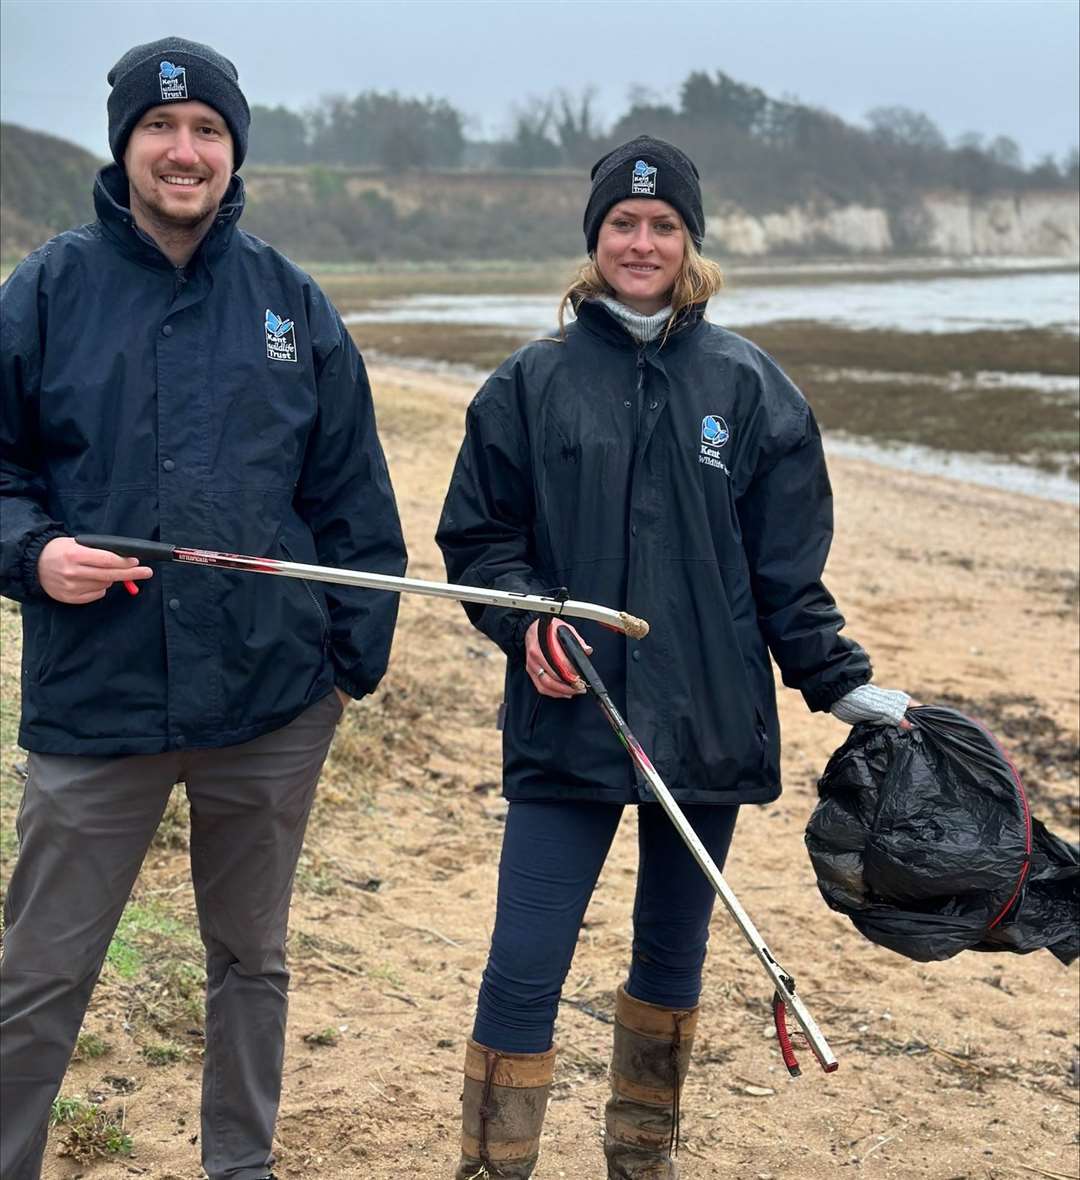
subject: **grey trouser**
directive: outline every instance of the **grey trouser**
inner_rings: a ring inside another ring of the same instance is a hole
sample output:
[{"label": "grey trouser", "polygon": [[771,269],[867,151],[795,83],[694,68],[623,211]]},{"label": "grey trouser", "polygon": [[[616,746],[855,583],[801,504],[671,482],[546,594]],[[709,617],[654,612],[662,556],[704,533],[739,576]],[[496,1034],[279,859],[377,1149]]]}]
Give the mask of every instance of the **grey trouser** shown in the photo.
[{"label": "grey trouser", "polygon": [[240,745],[219,749],[109,758],[33,754],[17,823],[20,850],[6,899],[4,953],[0,969],[0,1177],[4,1180],[38,1180],[51,1104],[60,1086],[105,955],[175,782],[185,781],[191,810],[190,865],[207,965],[206,1036],[202,1101],[202,1163],[211,1180],[255,1180],[270,1173],[272,1136],[280,1097],[288,984],[284,945],[293,880],[318,777],[342,709],[334,691],[283,728]]}]

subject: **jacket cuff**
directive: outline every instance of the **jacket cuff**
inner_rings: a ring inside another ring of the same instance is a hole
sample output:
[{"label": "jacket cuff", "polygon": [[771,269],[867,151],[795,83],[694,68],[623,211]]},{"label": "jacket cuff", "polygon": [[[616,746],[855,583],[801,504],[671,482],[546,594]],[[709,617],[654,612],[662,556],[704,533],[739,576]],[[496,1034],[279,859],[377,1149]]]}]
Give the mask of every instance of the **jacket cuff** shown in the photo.
[{"label": "jacket cuff", "polygon": [[25,545],[23,552],[20,571],[20,578],[27,600],[39,600],[49,598],[41,585],[38,574],[38,563],[41,553],[46,545],[53,540],[67,535],[64,529],[54,525],[50,525],[32,537]]},{"label": "jacket cuff", "polygon": [[812,712],[826,712],[835,703],[854,689],[872,680],[872,671],[868,666],[865,671],[840,681],[824,684],[811,689],[802,689],[805,701]]},{"label": "jacket cuff", "polygon": [[525,660],[525,636],[532,623],[540,617],[536,612],[528,611],[514,611],[513,620],[509,629],[506,652],[511,663],[516,664],[523,664]]}]

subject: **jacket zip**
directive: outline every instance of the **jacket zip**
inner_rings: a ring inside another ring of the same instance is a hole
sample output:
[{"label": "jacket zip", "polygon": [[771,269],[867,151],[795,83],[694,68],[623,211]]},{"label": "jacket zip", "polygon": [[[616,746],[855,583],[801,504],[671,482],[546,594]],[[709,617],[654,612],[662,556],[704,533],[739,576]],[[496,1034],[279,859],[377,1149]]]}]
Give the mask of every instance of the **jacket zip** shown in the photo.
[{"label": "jacket zip", "polygon": [[644,406],[644,389],[646,356],[644,346],[637,352],[637,377],[635,407],[635,440],[639,432]]}]

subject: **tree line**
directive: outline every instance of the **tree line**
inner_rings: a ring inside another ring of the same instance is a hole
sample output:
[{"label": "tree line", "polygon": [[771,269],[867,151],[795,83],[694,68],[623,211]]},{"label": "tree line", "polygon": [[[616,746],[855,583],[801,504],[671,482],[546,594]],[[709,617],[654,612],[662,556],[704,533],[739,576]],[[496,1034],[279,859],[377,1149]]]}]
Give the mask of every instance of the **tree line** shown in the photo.
[{"label": "tree line", "polygon": [[980,194],[998,190],[1075,187],[1080,181],[1080,158],[1075,148],[1059,162],[1050,155],[1026,167],[1019,146],[1009,137],[966,134],[951,144],[929,116],[901,105],[869,110],[863,127],[848,123],[829,112],[788,99],[778,100],[721,72],[694,71],[683,81],[676,102],[662,102],[644,90],[631,94],[628,109],[608,127],[597,116],[592,88],[573,94],[564,90],[518,107],[505,137],[493,142],[472,142],[465,136],[465,116],[444,99],[367,91],[353,96],[333,95],[300,112],[283,107],[253,106],[249,159],[254,163],[281,165],[319,164],[392,170],[441,168],[584,169],[609,148],[637,134],[648,133],[676,142],[694,158],[704,178],[737,203],[769,208],[820,197],[846,203],[890,204],[917,190],[940,187]]}]

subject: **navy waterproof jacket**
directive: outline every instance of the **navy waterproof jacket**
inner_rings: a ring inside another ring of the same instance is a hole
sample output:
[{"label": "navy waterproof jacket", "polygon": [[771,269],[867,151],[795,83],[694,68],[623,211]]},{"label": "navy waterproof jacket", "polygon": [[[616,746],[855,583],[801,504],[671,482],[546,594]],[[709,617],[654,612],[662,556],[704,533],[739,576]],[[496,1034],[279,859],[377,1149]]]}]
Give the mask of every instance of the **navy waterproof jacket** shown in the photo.
[{"label": "navy waterproof jacket", "polygon": [[124,172],[113,164],[99,174],[94,192],[98,221],[53,239],[24,260],[2,287],[2,416],[0,420],[0,592],[23,602],[22,745],[54,754],[117,755],[236,744],[282,726],[337,685],[354,698],[372,691],[385,671],[397,607],[397,595],[260,575],[165,564],[131,598],[119,584],[90,605],[64,605],[47,597],[37,579],[37,559],[49,539],[82,533],[119,534],[205,548],[400,575],[406,555],[362,361],[338,315],[313,281],[276,251],[235,226],[243,207],[243,184],[234,177],[211,230],[187,267],[178,270],[132,222]]},{"label": "navy waterproof jacket", "polygon": [[[594,648],[593,663],[665,782],[681,802],[725,804],[768,801],[780,794],[779,736],[770,650],[787,685],[800,689],[811,709],[822,710],[872,676],[867,655],[840,633],[844,621],[821,579],[832,536],[832,498],[817,427],[807,403],[771,358],[749,342],[691,312],[669,336],[641,347],[601,304],[585,303],[562,340],[534,341],[504,362],[473,400],[437,536],[451,581],[537,594],[565,585],[573,597],[627,610],[651,623],[650,635],[638,642],[585,623],[578,628]],[[504,791],[510,800],[572,799],[627,803],[650,798],[595,703],[584,696],[562,701],[537,695],[523,666],[523,638],[530,616],[470,604],[468,616],[508,654],[504,725]]]}]

